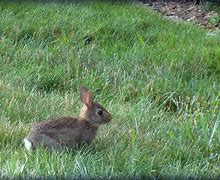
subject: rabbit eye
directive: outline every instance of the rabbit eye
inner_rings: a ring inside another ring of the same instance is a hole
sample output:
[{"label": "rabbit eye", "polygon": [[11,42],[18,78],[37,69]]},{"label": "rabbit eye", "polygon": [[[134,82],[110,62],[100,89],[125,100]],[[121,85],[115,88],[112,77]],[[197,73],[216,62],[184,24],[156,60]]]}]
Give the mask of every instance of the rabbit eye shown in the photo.
[{"label": "rabbit eye", "polygon": [[103,114],[103,110],[99,109],[98,108],[97,112],[100,116],[101,115]]}]

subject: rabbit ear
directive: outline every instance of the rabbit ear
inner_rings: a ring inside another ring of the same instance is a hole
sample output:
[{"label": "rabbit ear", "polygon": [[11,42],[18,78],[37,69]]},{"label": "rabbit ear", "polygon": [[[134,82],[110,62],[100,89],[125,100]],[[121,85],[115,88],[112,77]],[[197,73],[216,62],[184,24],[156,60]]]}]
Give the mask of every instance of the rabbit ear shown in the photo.
[{"label": "rabbit ear", "polygon": [[93,100],[92,99],[92,93],[88,91],[88,89],[84,87],[81,87],[80,90],[80,96],[81,100],[87,107],[91,107],[92,105]]}]

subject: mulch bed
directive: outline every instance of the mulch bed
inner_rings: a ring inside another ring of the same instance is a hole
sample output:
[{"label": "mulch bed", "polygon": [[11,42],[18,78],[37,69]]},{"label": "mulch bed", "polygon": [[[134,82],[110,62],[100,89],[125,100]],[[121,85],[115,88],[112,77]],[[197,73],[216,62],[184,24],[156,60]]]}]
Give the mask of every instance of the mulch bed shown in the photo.
[{"label": "mulch bed", "polygon": [[217,13],[213,11],[207,11],[202,8],[202,5],[195,4],[193,1],[175,0],[166,1],[164,0],[144,0],[146,1],[142,1],[145,5],[149,6],[155,10],[159,11],[159,12],[167,18],[175,20],[180,20],[195,23],[209,29],[215,30],[219,30],[220,28],[220,21]]}]

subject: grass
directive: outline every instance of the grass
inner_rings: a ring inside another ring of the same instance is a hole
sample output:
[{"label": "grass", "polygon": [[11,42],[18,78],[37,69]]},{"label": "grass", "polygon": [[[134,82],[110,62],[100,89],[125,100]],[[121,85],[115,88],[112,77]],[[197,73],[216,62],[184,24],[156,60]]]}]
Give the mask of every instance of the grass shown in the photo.
[{"label": "grass", "polygon": [[218,23],[219,25],[220,19],[220,9],[219,2],[217,1],[209,1],[211,2],[207,2],[203,4],[203,8],[208,11],[215,11],[213,12],[217,13],[215,17],[211,18],[209,21],[209,23]]},{"label": "grass", "polygon": [[[192,176],[203,177],[201,176],[216,177],[220,174],[220,159],[219,148],[220,142],[219,115],[220,83],[219,77],[220,69],[220,34],[209,32],[193,25],[165,20],[156,13],[145,7],[135,3],[87,2],[82,3],[56,2],[45,3],[41,2],[0,2],[0,9],[0,100],[0,172],[1,176],[16,177],[20,176],[33,177],[45,176],[60,177],[102,177],[181,176],[186,178]],[[42,148],[30,153],[25,151],[22,140],[27,134],[33,122],[37,122],[50,117],[77,115],[80,109],[79,88],[82,84],[94,92],[95,99],[106,107],[113,114],[113,119],[109,126],[101,127],[96,139],[91,145],[78,150],[58,152],[48,152]]]}]

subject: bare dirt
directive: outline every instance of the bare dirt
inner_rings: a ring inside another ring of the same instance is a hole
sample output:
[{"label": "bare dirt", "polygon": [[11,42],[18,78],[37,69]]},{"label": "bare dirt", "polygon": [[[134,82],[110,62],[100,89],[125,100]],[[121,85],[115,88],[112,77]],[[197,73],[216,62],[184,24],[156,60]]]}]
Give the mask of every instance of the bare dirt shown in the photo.
[{"label": "bare dirt", "polygon": [[220,19],[217,13],[213,11],[207,11],[203,8],[201,4],[195,4],[195,3],[191,1],[192,2],[181,0],[174,0],[170,1],[160,0],[145,0],[144,3],[145,5],[149,6],[153,9],[158,11],[167,18],[179,21],[186,21],[194,23],[202,26],[209,29],[215,30],[219,30],[220,28]]}]

